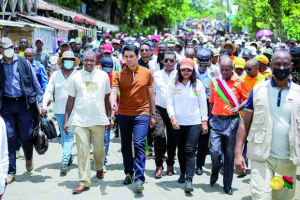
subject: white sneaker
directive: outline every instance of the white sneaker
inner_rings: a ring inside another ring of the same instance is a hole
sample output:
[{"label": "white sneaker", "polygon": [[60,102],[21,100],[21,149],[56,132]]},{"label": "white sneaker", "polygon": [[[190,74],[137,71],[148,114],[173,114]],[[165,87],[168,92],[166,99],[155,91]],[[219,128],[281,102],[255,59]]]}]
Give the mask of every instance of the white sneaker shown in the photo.
[{"label": "white sneaker", "polygon": [[104,173],[108,172],[107,171],[107,169],[105,165],[104,164],[103,169]]}]

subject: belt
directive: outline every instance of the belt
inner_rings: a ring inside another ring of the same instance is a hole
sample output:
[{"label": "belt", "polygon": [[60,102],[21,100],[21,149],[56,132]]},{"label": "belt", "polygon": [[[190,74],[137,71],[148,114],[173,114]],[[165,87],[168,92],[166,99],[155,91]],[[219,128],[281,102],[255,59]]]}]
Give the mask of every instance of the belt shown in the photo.
[{"label": "belt", "polygon": [[225,116],[217,115],[218,118],[223,119],[229,119],[239,117],[237,116],[232,116],[234,115],[230,116]]},{"label": "belt", "polygon": [[19,97],[15,98],[12,98],[4,96],[3,99],[3,101],[10,102],[26,102],[26,97],[24,96]]}]

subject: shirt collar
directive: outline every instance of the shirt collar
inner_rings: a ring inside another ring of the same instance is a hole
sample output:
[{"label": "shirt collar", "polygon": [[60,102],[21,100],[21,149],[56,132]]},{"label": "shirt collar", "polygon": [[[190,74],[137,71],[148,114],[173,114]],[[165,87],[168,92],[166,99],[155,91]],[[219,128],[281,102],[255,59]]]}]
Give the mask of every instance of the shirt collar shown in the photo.
[{"label": "shirt collar", "polygon": [[84,65],[82,70],[80,70],[84,73],[82,74],[91,74],[95,73],[95,69],[94,69],[90,72],[86,71],[84,67]]},{"label": "shirt collar", "polygon": [[[140,72],[139,71],[140,66],[137,64],[136,63],[136,68],[134,72],[136,73]],[[131,70],[126,66],[126,68],[124,68],[127,72],[131,73],[133,71]]]},{"label": "shirt collar", "polygon": [[36,61],[34,59],[33,62],[31,63],[34,67],[36,65]]},{"label": "shirt collar", "polygon": [[[273,87],[277,87],[276,83],[274,81],[272,77],[271,82],[271,86]],[[288,84],[287,88],[290,89],[291,85],[291,81],[288,77]]]}]

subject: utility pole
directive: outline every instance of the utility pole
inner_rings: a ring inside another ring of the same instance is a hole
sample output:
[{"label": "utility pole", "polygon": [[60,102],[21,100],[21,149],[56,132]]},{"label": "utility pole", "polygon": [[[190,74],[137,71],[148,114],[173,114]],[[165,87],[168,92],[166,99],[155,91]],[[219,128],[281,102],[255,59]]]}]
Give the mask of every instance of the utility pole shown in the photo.
[{"label": "utility pole", "polygon": [[229,0],[227,0],[227,9],[228,13],[230,13],[229,10]]}]

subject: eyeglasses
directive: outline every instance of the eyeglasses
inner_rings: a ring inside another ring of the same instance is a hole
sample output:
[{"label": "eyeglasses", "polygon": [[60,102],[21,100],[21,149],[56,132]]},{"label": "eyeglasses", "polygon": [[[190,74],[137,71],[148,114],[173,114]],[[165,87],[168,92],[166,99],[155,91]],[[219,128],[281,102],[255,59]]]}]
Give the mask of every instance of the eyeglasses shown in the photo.
[{"label": "eyeglasses", "polygon": [[182,72],[187,72],[191,73],[192,71],[192,70],[188,68],[184,68],[179,70]]},{"label": "eyeglasses", "polygon": [[150,50],[148,49],[140,49],[141,52],[148,52]]},{"label": "eyeglasses", "polygon": [[83,61],[87,63],[90,63],[88,62],[93,63],[96,61],[93,59],[84,59]]},{"label": "eyeglasses", "polygon": [[171,62],[169,63],[174,63],[175,60],[171,58],[167,58],[163,60],[165,61],[164,62],[166,63]]},{"label": "eyeglasses", "polygon": [[125,59],[131,58],[129,59],[132,59],[136,57],[133,55],[129,55],[131,56],[124,56]]},{"label": "eyeglasses", "polygon": [[250,67],[245,67],[244,69],[249,72],[253,69]]}]

